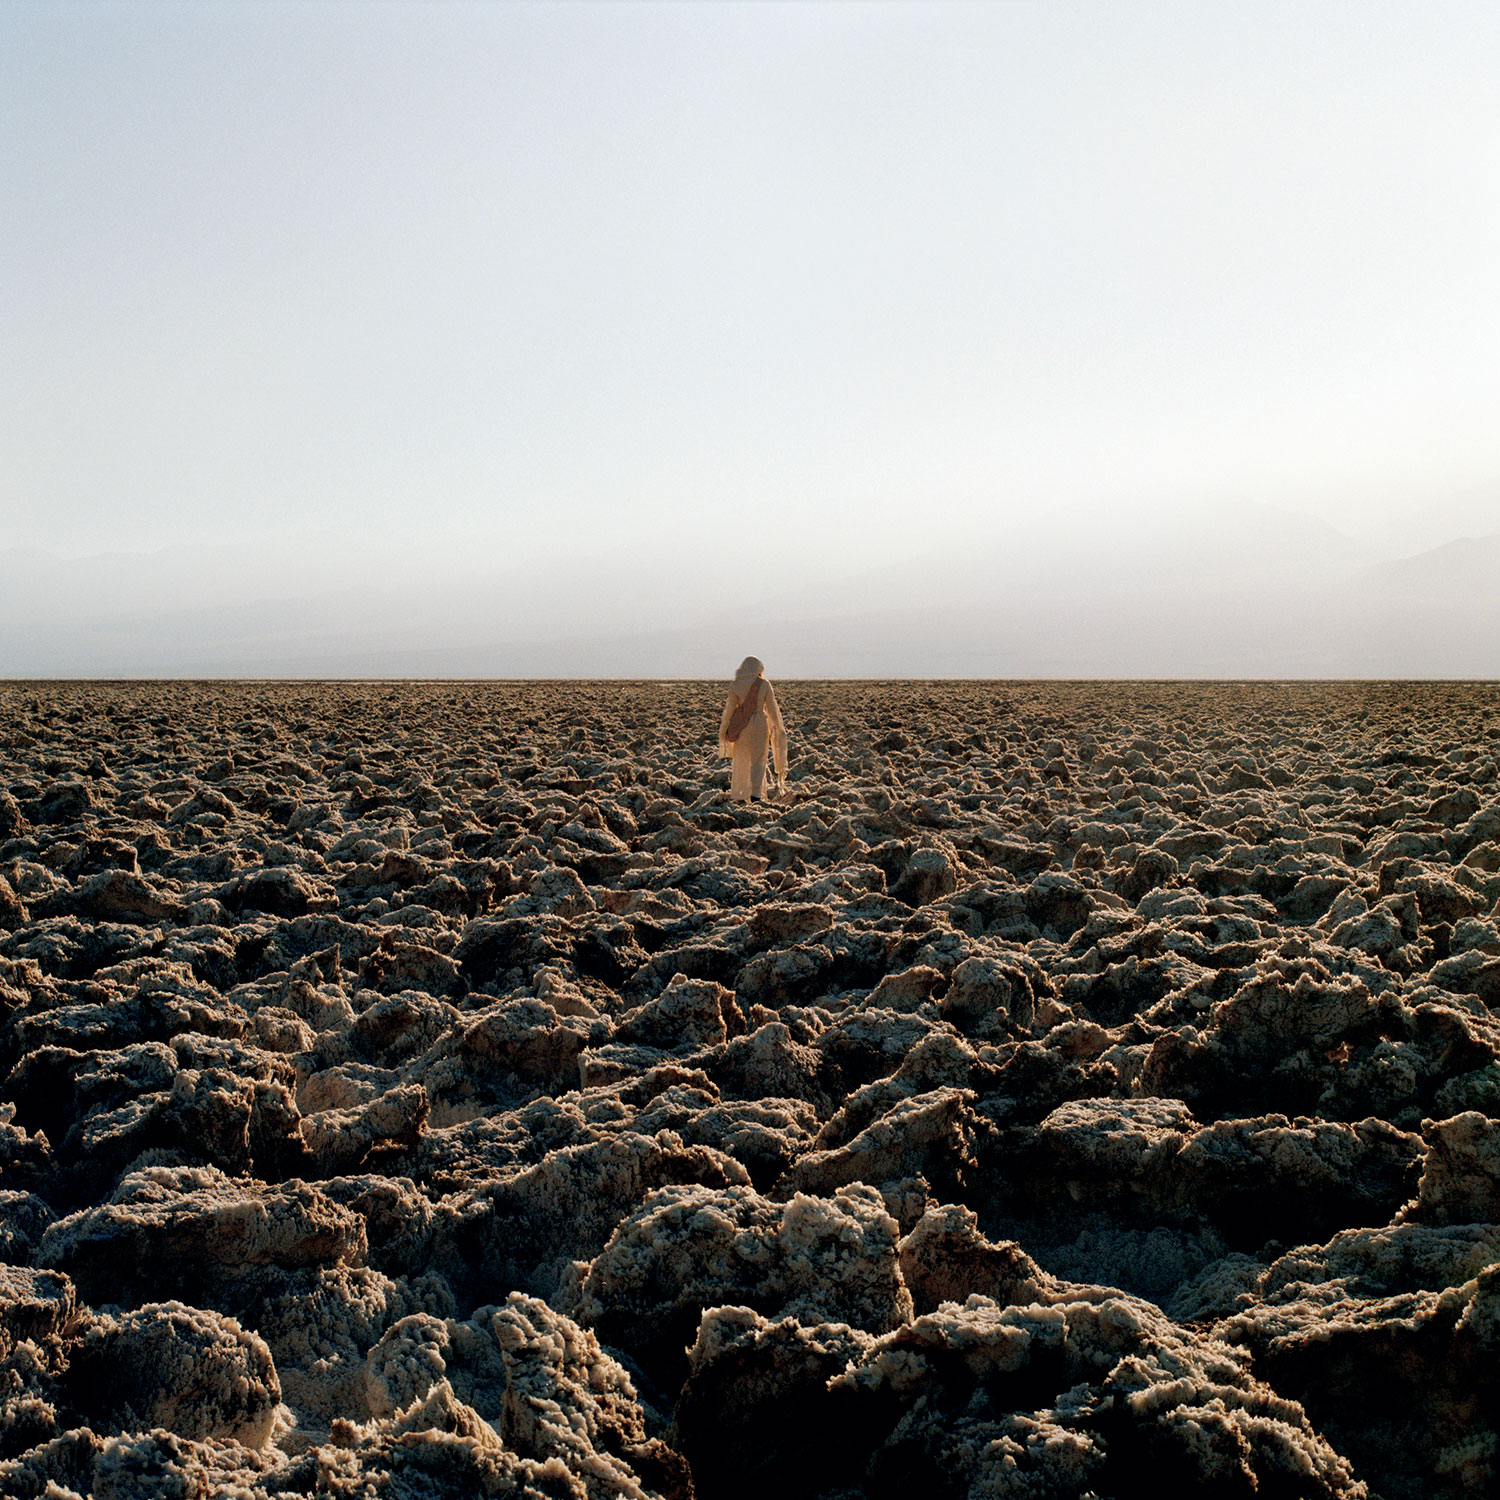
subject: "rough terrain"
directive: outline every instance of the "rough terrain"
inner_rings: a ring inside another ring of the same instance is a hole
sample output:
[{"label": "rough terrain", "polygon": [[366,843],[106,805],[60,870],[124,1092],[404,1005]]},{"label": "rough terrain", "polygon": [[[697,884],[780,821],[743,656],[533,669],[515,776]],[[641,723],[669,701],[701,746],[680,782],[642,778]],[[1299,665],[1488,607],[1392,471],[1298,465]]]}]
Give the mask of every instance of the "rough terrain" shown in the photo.
[{"label": "rough terrain", "polygon": [[1500,686],[1435,684],[779,683],[793,751],[789,789],[770,807],[730,807],[713,745],[723,689],[706,683],[112,684],[0,683],[0,1493],[19,1498],[202,1496],[868,1497],[1483,1497],[1500,1477],[1500,791]]}]

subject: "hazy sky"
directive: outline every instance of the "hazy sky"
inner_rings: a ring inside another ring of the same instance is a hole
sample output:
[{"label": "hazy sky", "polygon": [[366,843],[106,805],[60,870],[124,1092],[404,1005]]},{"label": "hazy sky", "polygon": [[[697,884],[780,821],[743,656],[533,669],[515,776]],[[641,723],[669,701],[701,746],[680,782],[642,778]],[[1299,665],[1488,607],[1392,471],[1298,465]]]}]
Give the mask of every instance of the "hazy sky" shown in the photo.
[{"label": "hazy sky", "polygon": [[1125,507],[1144,494],[1232,493],[1313,509],[1381,506],[1500,477],[1500,6],[1475,3],[1107,3],[859,4],[99,3],[5,0],[0,28],[0,543],[78,552],[333,531],[404,554],[458,545],[475,558],[593,550],[624,536],[733,560],[749,542],[828,545],[873,558],[1062,499]]}]

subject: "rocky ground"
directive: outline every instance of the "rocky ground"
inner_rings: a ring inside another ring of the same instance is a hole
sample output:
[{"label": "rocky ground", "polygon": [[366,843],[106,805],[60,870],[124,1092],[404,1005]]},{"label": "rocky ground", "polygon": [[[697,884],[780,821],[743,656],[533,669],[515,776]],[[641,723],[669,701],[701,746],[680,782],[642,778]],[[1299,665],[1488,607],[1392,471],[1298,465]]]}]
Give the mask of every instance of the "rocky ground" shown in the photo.
[{"label": "rocky ground", "polygon": [[1500,924],[1500,687],[1402,684],[782,684],[794,758],[788,795],[769,809],[729,807],[713,742],[723,690],[710,684],[7,684],[0,688],[0,1489],[14,1497],[297,1496],[780,1497],[1483,1496],[1500,1484]]}]

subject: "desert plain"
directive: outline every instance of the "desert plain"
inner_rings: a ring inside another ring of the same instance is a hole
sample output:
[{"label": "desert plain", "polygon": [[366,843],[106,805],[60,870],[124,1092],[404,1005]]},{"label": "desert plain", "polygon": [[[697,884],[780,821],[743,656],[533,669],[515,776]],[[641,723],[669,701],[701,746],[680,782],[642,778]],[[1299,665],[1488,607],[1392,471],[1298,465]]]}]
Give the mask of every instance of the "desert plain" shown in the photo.
[{"label": "desert plain", "polygon": [[0,1493],[22,1500],[98,1497],[806,1497],[1483,1497],[1500,1478],[1500,695],[1497,684],[779,682],[792,747],[789,784],[769,806],[731,806],[714,744],[723,689],[714,683],[7,683],[0,694]]}]

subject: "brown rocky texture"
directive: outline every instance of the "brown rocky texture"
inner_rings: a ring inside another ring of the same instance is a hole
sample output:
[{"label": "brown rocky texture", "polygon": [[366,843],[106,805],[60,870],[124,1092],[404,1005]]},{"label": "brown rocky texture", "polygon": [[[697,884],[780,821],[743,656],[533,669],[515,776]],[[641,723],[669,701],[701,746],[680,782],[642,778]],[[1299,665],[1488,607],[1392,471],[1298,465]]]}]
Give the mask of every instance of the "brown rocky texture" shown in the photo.
[{"label": "brown rocky texture", "polygon": [[1479,684],[783,684],[794,755],[788,796],[767,808],[730,807],[712,745],[720,692],[714,684],[7,684],[0,693],[0,1494],[69,1496],[822,1495],[1474,1497],[1500,1486],[1500,1268],[1500,690]]},{"label": "brown rocky texture", "polygon": [[69,1366],[62,1388],[75,1412],[97,1430],[108,1432],[163,1428],[189,1438],[226,1438],[251,1448],[263,1448],[270,1437],[281,1393],[271,1354],[264,1341],[218,1313],[173,1302],[147,1304],[118,1316],[97,1314],[69,1351]]}]

